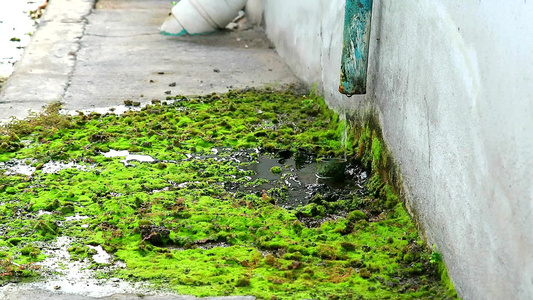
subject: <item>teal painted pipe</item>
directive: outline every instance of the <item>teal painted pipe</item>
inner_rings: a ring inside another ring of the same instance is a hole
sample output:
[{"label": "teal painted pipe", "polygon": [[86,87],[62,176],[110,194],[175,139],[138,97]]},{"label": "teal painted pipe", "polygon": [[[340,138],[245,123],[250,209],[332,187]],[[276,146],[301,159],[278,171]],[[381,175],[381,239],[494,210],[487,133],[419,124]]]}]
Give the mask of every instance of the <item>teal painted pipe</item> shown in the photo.
[{"label": "teal painted pipe", "polygon": [[341,66],[341,79],[339,89],[340,92],[349,96],[356,94],[366,94],[367,75],[370,33],[373,0],[346,0],[344,29],[342,61]]}]

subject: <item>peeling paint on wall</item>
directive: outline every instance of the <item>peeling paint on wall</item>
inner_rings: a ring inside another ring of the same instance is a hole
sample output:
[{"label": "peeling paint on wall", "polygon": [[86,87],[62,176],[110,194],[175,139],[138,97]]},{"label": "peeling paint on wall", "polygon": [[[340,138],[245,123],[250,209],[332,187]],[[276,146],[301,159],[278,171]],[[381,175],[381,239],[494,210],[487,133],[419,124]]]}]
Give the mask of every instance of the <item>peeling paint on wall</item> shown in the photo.
[{"label": "peeling paint on wall", "polygon": [[349,95],[366,93],[367,71],[368,62],[369,44],[370,30],[372,10],[372,0],[346,0],[342,59],[341,68],[341,82],[339,88],[339,92]]}]

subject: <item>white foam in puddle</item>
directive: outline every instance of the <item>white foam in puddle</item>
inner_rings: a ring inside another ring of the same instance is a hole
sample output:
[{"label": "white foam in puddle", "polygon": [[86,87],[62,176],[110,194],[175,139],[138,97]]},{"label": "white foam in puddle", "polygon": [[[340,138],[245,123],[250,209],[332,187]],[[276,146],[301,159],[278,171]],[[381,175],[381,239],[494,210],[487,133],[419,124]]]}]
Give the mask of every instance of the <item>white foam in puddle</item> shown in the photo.
[{"label": "white foam in puddle", "polygon": [[87,216],[83,216],[78,213],[77,213],[73,216],[69,216],[65,217],[65,221],[77,221],[86,219],[90,218]]},{"label": "white foam in puddle", "polygon": [[109,149],[111,150],[102,154],[106,157],[125,157],[125,159],[120,161],[126,166],[131,165],[129,162],[134,161],[151,163],[156,162],[156,159],[148,155],[134,154],[130,154],[128,150],[117,150]]},{"label": "white foam in puddle", "polygon": [[100,245],[96,246],[87,245],[87,247],[88,247],[95,250],[97,253],[92,256],[93,260],[97,263],[106,264],[110,264],[112,260],[112,258]]},{"label": "white foam in puddle", "polygon": [[18,174],[22,175],[31,176],[36,170],[36,168],[31,166],[32,165],[27,165],[23,162],[21,162],[14,165],[7,166],[5,164],[1,164],[0,167],[6,166],[5,168],[4,174],[7,175],[13,175]]},{"label": "white foam in puddle", "polygon": [[116,150],[110,149],[108,152],[102,153],[104,156],[105,157],[124,157],[129,155],[129,151],[127,150]]},{"label": "white foam in puddle", "polygon": [[65,169],[74,168],[82,171],[86,171],[90,169],[90,167],[72,162],[65,163],[63,162],[54,161],[50,161],[46,163],[45,163],[42,168],[42,172],[46,174],[47,173],[55,173],[61,170]]}]

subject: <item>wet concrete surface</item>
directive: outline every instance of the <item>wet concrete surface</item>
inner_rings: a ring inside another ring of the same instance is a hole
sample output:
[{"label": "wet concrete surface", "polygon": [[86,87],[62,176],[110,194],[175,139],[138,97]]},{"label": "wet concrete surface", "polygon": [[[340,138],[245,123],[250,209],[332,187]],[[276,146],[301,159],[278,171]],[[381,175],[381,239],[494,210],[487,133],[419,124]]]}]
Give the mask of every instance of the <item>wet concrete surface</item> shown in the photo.
[{"label": "wet concrete surface", "polygon": [[198,298],[193,296],[181,295],[182,296],[170,295],[155,295],[133,294],[116,294],[104,297],[90,297],[58,292],[53,292],[42,290],[27,290],[25,291],[19,291],[15,293],[5,293],[0,290],[0,299],[7,300],[82,300],[133,300],[137,299],[148,300],[253,300],[257,298],[250,296],[237,296],[215,297]]},{"label": "wet concrete surface", "polygon": [[249,86],[278,86],[297,82],[296,78],[279,57],[264,34],[257,30],[221,32],[200,36],[173,37],[160,35],[158,28],[171,9],[171,1],[163,0],[144,1],[140,0],[100,0],[93,9],[94,0],[55,0],[50,3],[39,28],[22,59],[0,93],[0,120],[6,120],[10,116],[25,117],[28,109],[39,110],[42,106],[54,101],[62,101],[66,109],[78,110],[119,105],[128,100],[147,102],[153,99],[162,99],[169,95],[193,95],[227,91],[232,88],[243,88]]},{"label": "wet concrete surface", "polygon": [[45,13],[40,21],[39,28],[33,36],[20,61],[16,64],[14,72],[8,79],[0,92],[0,120],[4,121],[11,116],[22,117],[26,116],[29,109],[37,112],[45,105],[51,102],[61,100],[70,79],[75,63],[75,54],[79,48],[79,39],[82,37],[85,25],[85,16],[90,13],[93,4],[92,0],[56,0],[50,2]]},{"label": "wet concrete surface", "polygon": [[22,0],[18,1],[13,1],[6,5],[2,2],[2,9],[0,9],[0,89],[1,87],[3,78],[7,78],[13,71],[13,66],[21,57],[25,48],[31,40],[31,36],[35,30],[39,19],[32,19],[32,15],[30,12],[35,11],[44,4],[44,0]]}]

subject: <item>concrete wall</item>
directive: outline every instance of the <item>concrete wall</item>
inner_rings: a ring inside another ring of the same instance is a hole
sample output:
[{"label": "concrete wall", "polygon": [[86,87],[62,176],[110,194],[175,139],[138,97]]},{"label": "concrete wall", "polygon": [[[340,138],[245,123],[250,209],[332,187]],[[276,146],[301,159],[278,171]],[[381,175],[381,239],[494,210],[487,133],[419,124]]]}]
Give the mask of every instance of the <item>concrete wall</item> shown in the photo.
[{"label": "concrete wall", "polygon": [[386,141],[401,169],[409,203],[418,216],[430,243],[434,243],[442,253],[458,292],[465,299],[533,299],[533,293],[533,111],[533,1],[518,1],[374,0],[374,7],[370,51],[368,95],[348,98],[338,93],[344,14],[344,0],[265,0],[264,15],[267,34],[292,70],[308,84],[318,83],[330,105],[338,109],[346,107],[353,111],[360,111],[370,107],[377,109]]}]

